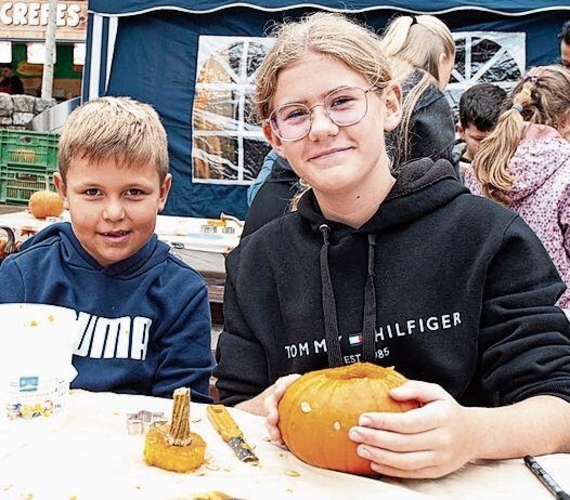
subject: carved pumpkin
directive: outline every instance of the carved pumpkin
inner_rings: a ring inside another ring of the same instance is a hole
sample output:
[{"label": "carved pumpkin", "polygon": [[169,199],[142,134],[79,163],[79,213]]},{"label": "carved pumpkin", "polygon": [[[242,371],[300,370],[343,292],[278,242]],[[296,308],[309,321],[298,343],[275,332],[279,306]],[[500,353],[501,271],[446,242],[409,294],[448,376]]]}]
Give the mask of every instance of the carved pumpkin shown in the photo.
[{"label": "carved pumpkin", "polygon": [[37,219],[44,219],[47,217],[58,217],[64,211],[63,202],[58,193],[47,190],[35,191],[30,197],[28,205],[30,211]]},{"label": "carved pumpkin", "polygon": [[143,454],[145,462],[149,465],[180,473],[193,471],[204,463],[206,444],[200,435],[190,431],[190,390],[186,388],[179,388],[174,391],[171,423],[150,428],[146,436]]},{"label": "carved pumpkin", "polygon": [[293,454],[305,462],[322,468],[358,474],[378,474],[370,468],[370,461],[359,457],[356,452],[356,444],[348,438],[349,429],[358,424],[359,416],[365,412],[403,412],[420,406],[417,402],[397,402],[388,396],[390,389],[401,385],[408,380],[392,368],[385,368],[369,363],[358,363],[352,365],[309,372],[298,379],[289,386],[279,404],[279,428],[285,443]]}]

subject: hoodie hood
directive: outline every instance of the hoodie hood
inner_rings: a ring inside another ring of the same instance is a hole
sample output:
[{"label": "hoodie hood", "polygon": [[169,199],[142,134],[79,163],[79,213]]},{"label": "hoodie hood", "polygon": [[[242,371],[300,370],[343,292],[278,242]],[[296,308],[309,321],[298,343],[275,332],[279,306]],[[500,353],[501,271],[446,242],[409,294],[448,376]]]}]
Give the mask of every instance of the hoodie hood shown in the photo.
[{"label": "hoodie hood", "polygon": [[125,279],[130,279],[145,272],[159,262],[163,262],[170,249],[167,245],[159,241],[155,233],[138,252],[124,260],[105,267],[100,264],[87,253],[77,238],[69,221],[50,225],[32,237],[26,240],[20,250],[57,238],[61,239],[63,246],[64,258],[70,266],[82,268],[88,270],[99,272],[105,275]]},{"label": "hoodie hood", "polygon": [[525,139],[521,142],[509,163],[508,172],[516,178],[511,190],[505,195],[510,202],[518,201],[532,194],[546,182],[557,170],[570,161],[570,144],[553,128],[544,126],[530,125],[525,135]]},{"label": "hoodie hood", "polygon": [[312,191],[307,192],[299,202],[298,209],[301,216],[310,222],[312,229],[316,232],[320,232],[320,227],[325,223],[330,229],[331,233],[341,236],[351,232],[372,233],[415,220],[430,212],[447,204],[458,196],[470,191],[457,181],[451,164],[445,160],[439,160],[435,163],[430,159],[424,158],[409,163],[399,171],[392,174],[397,178],[394,186],[373,217],[357,230],[342,223],[329,221],[325,218]]}]

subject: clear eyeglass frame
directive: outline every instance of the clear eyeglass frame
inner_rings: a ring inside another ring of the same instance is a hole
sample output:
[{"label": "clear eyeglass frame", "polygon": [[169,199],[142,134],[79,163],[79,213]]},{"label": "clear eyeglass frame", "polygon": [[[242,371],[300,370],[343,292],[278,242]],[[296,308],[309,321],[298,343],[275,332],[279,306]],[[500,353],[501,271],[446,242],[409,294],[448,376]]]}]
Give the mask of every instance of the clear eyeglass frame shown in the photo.
[{"label": "clear eyeglass frame", "polygon": [[[340,127],[345,127],[353,125],[359,122],[366,116],[368,108],[368,93],[373,90],[377,90],[376,85],[372,85],[365,89],[356,86],[352,87],[344,87],[336,89],[325,96],[322,103],[318,103],[309,107],[302,103],[291,103],[280,106],[272,111],[267,121],[270,125],[273,132],[281,141],[288,142],[293,142],[301,140],[308,135],[311,129],[313,120],[313,109],[319,106],[323,106],[326,116],[336,125]],[[356,98],[355,102],[358,107],[349,108],[345,107],[339,110],[332,109],[335,99],[346,98],[351,96]],[[292,118],[297,121],[293,125],[286,125],[282,118],[280,127],[280,122],[279,115],[284,115],[287,110],[295,111],[299,111],[303,114],[299,117]],[[292,135],[287,133],[283,133],[282,129],[289,126],[291,130],[295,129],[299,131]]]}]

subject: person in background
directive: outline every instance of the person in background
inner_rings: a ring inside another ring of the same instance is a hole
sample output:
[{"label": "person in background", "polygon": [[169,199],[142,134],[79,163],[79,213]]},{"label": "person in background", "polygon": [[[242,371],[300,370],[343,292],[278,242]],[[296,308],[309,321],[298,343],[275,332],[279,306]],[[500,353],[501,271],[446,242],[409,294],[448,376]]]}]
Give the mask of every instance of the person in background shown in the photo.
[{"label": "person in background", "polygon": [[261,171],[256,182],[259,182],[260,178],[264,177],[263,181],[257,185],[257,190],[247,214],[242,234],[242,238],[254,232],[268,222],[288,212],[291,208],[291,203],[300,187],[300,180],[287,161],[272,150],[266,157]]},{"label": "person in background", "polygon": [[562,27],[560,32],[558,36],[560,43],[560,64],[567,68],[570,68],[570,19]]},{"label": "person in background", "polygon": [[252,204],[254,199],[266,179],[270,176],[273,166],[274,162],[280,157],[275,151],[271,150],[264,158],[261,168],[258,173],[257,177],[253,183],[248,187],[247,192],[247,202],[249,208]]},{"label": "person in background", "polygon": [[383,32],[380,44],[381,51],[392,59],[393,77],[401,84],[403,93],[403,119],[394,133],[388,134],[388,149],[395,165],[401,165],[411,160],[426,157],[436,160],[442,158],[452,161],[452,153],[455,140],[455,129],[452,109],[443,92],[449,83],[455,60],[455,43],[449,28],[439,18],[429,15],[395,17],[387,26]]},{"label": "person in background", "polygon": [[[531,68],[514,89],[506,104],[508,108],[500,117],[494,131],[482,142],[473,162],[473,168],[466,171],[465,183],[475,194],[490,198],[520,214],[536,233],[546,248],[566,286],[570,285],[570,141],[570,71],[560,65]],[[559,300],[559,305],[567,310],[570,306],[570,291],[566,290]]]},{"label": "person in background", "polygon": [[505,458],[570,450],[570,323],[555,303],[565,288],[541,242],[519,216],[491,201],[472,195],[455,177],[449,161],[424,158],[392,170],[383,132],[395,130],[402,116],[401,91],[373,32],[341,15],[321,12],[284,25],[257,72],[256,109],[268,142],[309,186],[294,210],[249,235],[228,255],[224,305],[225,326],[218,343],[217,386],[223,403],[266,416],[272,439],[279,440],[277,403],[296,374],[363,361],[394,367],[412,381],[390,391],[392,399],[420,401],[421,407],[402,414],[366,412],[348,433],[359,455],[370,460],[374,472],[399,477],[437,477],[453,472],[470,460]]},{"label": "person in background", "polygon": [[480,142],[492,131],[496,124],[507,95],[504,89],[490,83],[480,83],[472,86],[461,95],[459,102],[459,119],[457,128],[461,141],[458,157],[459,169],[462,178],[466,169],[471,163],[480,146]]},{"label": "person in background", "polygon": [[170,397],[178,387],[190,387],[194,401],[210,402],[209,381],[214,363],[210,348],[211,340],[210,314],[207,287],[203,278],[171,253],[168,246],[154,235],[157,215],[165,205],[171,184],[168,159],[166,134],[157,114],[151,106],[126,98],[103,97],[86,103],[73,111],[65,123],[59,143],[59,170],[54,175],[54,181],[72,222],[54,223],[24,243],[21,251],[6,258],[0,267],[0,302],[27,302],[51,304],[76,309],[78,316],[78,337],[73,359],[78,374],[70,386],[88,390]]},{"label": "person in background", "polygon": [[0,93],[5,93],[15,95],[19,95],[24,93],[23,84],[21,79],[16,75],[14,73],[12,64],[8,63],[9,64],[0,64],[0,68],[2,71],[2,78],[0,81]]}]

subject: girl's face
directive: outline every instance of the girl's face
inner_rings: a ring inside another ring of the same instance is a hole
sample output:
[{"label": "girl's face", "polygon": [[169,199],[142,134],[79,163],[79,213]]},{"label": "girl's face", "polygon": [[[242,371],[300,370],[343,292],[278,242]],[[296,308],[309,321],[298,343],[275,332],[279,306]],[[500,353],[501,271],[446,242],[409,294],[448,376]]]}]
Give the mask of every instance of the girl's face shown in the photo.
[{"label": "girl's face", "polygon": [[[294,171],[312,187],[317,196],[328,196],[352,192],[357,193],[385,178],[390,166],[385,147],[384,132],[393,130],[401,119],[400,87],[390,84],[383,92],[371,91],[366,94],[368,103],[367,113],[359,122],[349,126],[339,127],[328,118],[322,105],[312,108],[312,124],[309,133],[302,139],[292,142],[281,141],[273,132],[269,124],[264,124],[264,131],[273,148],[290,163]],[[364,90],[370,88],[370,82],[342,62],[321,54],[310,54],[297,63],[280,72],[272,103],[272,109],[291,103],[302,103],[309,107],[323,103],[323,99],[334,90],[344,87],[358,87]]]}]

